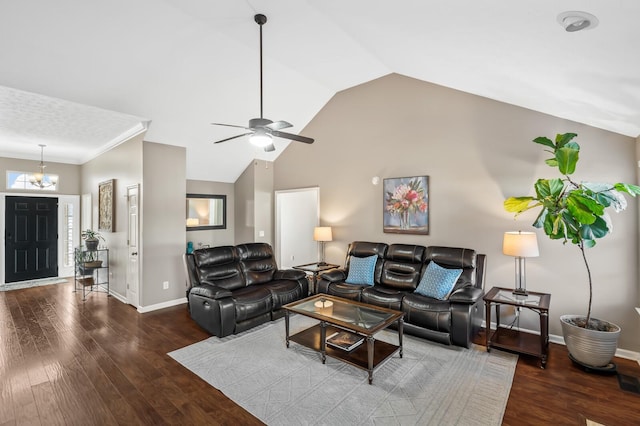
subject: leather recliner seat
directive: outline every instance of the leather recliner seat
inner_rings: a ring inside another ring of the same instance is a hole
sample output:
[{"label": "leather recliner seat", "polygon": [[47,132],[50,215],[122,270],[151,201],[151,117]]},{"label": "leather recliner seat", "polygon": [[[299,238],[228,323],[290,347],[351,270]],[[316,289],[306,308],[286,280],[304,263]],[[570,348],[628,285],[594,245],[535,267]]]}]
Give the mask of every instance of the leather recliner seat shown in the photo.
[{"label": "leather recliner seat", "polygon": [[234,246],[224,246],[195,250],[192,255],[185,255],[185,266],[187,271],[189,312],[196,323],[213,335],[220,337],[236,334],[261,324],[284,316],[283,305],[308,296],[308,281],[303,271],[278,270],[271,245],[264,243],[250,243]]},{"label": "leather recliner seat", "polygon": [[[486,256],[470,249],[450,247],[376,243],[372,242],[354,242],[349,245],[344,268],[329,271],[321,275],[316,286],[319,292],[405,312],[404,327],[405,332],[442,343],[470,348],[474,336],[479,332],[482,321],[482,303]],[[443,268],[463,269],[461,274],[448,298],[441,300],[415,293],[421,278],[430,262],[435,262]],[[350,259],[354,257],[366,257],[377,255],[374,276],[374,286],[345,283],[348,276]]]}]

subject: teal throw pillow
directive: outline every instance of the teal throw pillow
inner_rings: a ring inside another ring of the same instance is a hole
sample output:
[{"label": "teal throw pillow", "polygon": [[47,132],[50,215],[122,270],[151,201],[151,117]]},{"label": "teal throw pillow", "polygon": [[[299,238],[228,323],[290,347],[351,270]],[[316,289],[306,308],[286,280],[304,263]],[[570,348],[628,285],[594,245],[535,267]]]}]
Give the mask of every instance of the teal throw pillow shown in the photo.
[{"label": "teal throw pillow", "polygon": [[345,282],[351,284],[370,285],[374,285],[375,268],[378,257],[376,254],[371,256],[362,258],[351,256],[349,266],[348,276]]},{"label": "teal throw pillow", "polygon": [[462,269],[450,269],[444,268],[432,261],[428,265],[422,278],[415,292],[422,295],[442,300],[446,300],[449,296],[462,272]]}]

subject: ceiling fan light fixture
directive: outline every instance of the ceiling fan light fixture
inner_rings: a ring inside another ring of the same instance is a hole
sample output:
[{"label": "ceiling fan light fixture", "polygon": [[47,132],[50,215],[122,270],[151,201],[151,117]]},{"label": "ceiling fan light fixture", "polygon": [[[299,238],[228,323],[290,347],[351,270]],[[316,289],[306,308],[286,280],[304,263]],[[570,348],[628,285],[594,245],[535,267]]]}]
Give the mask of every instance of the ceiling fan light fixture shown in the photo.
[{"label": "ceiling fan light fixture", "polygon": [[249,137],[250,143],[258,147],[266,147],[272,144],[272,136],[268,134],[262,129],[256,129],[255,133]]},{"label": "ceiling fan light fixture", "polygon": [[558,23],[568,32],[574,32],[591,29],[598,27],[599,21],[597,17],[589,13],[581,11],[565,11],[567,12],[560,13],[557,18]]},{"label": "ceiling fan light fixture", "polygon": [[248,130],[248,132],[222,139],[214,142],[216,144],[250,135],[249,139],[250,143],[256,146],[264,148],[265,153],[275,151],[275,147],[272,141],[273,137],[281,138],[309,144],[313,143],[315,139],[304,136],[283,132],[282,129],[293,127],[291,123],[281,120],[275,122],[269,119],[263,117],[263,71],[262,73],[263,57],[262,27],[267,21],[266,15],[260,14],[255,14],[254,19],[259,26],[260,68],[259,66],[260,84],[260,117],[250,119],[248,127],[239,125],[220,123],[210,123],[213,125],[237,128]]}]

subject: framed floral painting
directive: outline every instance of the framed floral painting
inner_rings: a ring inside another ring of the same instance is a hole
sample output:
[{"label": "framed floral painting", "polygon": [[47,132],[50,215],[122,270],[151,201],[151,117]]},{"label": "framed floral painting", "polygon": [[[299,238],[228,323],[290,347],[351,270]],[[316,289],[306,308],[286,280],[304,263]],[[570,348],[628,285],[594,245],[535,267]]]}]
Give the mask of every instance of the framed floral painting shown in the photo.
[{"label": "framed floral painting", "polygon": [[384,179],[383,184],[384,203],[383,218],[383,232],[388,233],[417,234],[429,235],[429,205],[428,176],[415,176],[413,177],[392,178]]}]

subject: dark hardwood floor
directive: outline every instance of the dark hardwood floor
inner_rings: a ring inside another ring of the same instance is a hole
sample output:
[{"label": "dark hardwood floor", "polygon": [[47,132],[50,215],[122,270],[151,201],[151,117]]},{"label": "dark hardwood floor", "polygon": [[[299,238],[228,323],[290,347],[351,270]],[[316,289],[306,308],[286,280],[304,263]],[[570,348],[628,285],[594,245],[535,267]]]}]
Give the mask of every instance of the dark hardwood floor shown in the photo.
[{"label": "dark hardwood floor", "polygon": [[[587,373],[580,367],[573,364],[569,357],[565,346],[551,343],[546,369],[541,369],[539,359],[528,356],[520,356],[518,362],[502,425],[585,425],[585,418],[607,426],[640,425],[640,395],[620,389],[616,375],[607,375]],[[640,377],[640,365],[635,361],[615,357],[615,362],[620,373],[635,377]],[[484,346],[485,339],[483,331],[475,342]]]},{"label": "dark hardwood floor", "polygon": [[[262,423],[165,354],[171,351],[210,337],[192,322],[184,305],[140,315],[135,309],[101,293],[90,295],[85,303],[73,292],[71,283],[0,292],[0,425],[27,424],[57,425],[160,424],[236,424],[249,425]],[[541,370],[535,358],[520,357],[504,419],[504,425],[579,425],[587,418],[606,425],[640,425],[640,395],[620,390],[616,377],[587,374],[571,364],[564,347],[552,344],[547,370]],[[620,371],[636,377],[640,376],[640,366],[634,361],[616,359]],[[478,343],[485,341],[479,336]]]}]

